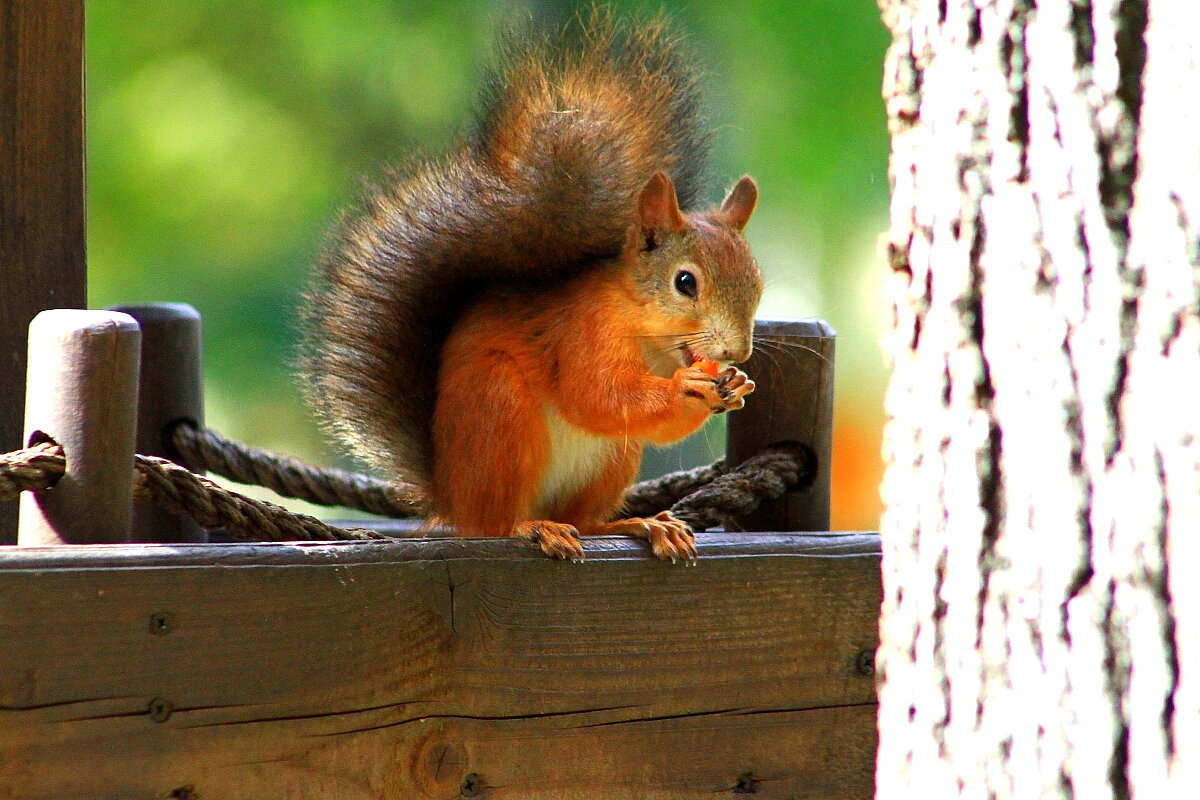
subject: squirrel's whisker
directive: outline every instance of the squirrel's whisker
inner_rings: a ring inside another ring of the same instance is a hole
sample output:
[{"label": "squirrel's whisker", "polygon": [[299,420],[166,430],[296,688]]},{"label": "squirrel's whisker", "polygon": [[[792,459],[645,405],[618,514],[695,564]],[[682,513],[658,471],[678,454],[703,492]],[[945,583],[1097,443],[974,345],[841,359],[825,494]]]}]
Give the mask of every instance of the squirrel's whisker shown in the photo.
[{"label": "squirrel's whisker", "polygon": [[816,357],[826,364],[830,363],[828,358],[827,358],[817,350],[798,342],[792,341],[764,338],[755,338],[753,344],[757,347],[762,347],[764,352],[774,349],[774,351],[794,357],[798,354],[789,351],[792,349],[809,353]]}]

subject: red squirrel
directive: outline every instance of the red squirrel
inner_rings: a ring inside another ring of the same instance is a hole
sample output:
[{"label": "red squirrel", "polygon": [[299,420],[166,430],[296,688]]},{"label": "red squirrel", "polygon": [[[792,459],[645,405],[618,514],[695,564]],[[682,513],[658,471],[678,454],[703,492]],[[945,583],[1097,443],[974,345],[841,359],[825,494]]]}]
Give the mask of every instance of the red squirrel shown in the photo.
[{"label": "red squirrel", "polygon": [[626,534],[647,540],[657,557],[674,560],[697,556],[688,525],[664,512],[650,519],[619,517],[623,494],[636,474],[644,445],[671,443],[697,430],[711,415],[741,408],[755,384],[732,364],[749,357],[754,313],[762,293],[761,275],[741,234],[758,200],[755,182],[743,176],[716,209],[682,211],[696,204],[709,134],[699,110],[698,78],[660,20],[626,25],[598,12],[567,31],[511,37],[502,48],[501,64],[487,78],[475,127],[466,140],[440,160],[413,164],[367,194],[360,213],[345,217],[307,294],[304,367],[310,399],[331,430],[371,465],[429,498],[432,520],[467,536],[515,536],[535,540],[550,557],[581,559],[580,535]]}]

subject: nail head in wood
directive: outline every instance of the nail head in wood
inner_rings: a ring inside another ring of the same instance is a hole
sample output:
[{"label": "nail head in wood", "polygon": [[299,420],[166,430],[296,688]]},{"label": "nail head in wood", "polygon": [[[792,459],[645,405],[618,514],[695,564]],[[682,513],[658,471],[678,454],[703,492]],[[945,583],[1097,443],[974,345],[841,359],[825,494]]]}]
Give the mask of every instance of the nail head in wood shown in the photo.
[{"label": "nail head in wood", "polygon": [[752,773],[746,772],[738,776],[732,789],[732,794],[750,794],[757,793],[755,786],[755,780]]},{"label": "nail head in wood", "polygon": [[756,512],[733,521],[732,529],[747,531],[828,531],[830,522],[830,471],[832,440],[835,332],[824,320],[760,321],[755,323],[754,352],[742,368],[756,383],[756,391],[747,398],[745,407],[728,417],[726,460],[732,468],[777,442],[797,442],[812,452],[816,463],[816,473],[812,481],[786,494],[781,500],[765,502]]},{"label": "nail head in wood", "polygon": [[873,649],[866,649],[859,652],[856,657],[855,664],[856,670],[861,674],[865,676],[873,676],[875,673],[875,655],[876,651]]},{"label": "nail head in wood", "polygon": [[161,612],[157,612],[151,615],[149,626],[150,633],[156,636],[165,636],[171,631],[170,618],[168,614]]},{"label": "nail head in wood", "polygon": [[51,438],[62,446],[66,457],[66,474],[52,489],[25,493],[21,496],[18,543],[25,546],[130,542],[134,442],[140,333],[136,320],[125,314],[107,311],[60,309],[41,312],[30,323],[24,440]]},{"label": "nail head in wood", "polygon": [[477,773],[471,773],[465,776],[460,786],[460,797],[465,798],[473,798],[478,797],[482,789],[482,783]]},{"label": "nail head in wood", "polygon": [[173,705],[167,700],[160,697],[155,697],[148,703],[148,714],[151,720],[156,723],[161,723],[167,721],[170,717],[173,711]]},{"label": "nail head in wood", "polygon": [[[204,422],[202,383],[201,316],[191,305],[177,303],[151,303],[113,306],[110,310],[130,315],[137,321],[142,331],[136,446],[137,453],[175,459],[165,444],[164,436],[169,426],[181,420],[188,420],[199,426]],[[149,501],[134,501],[132,542],[168,543],[208,541],[207,532],[189,517],[173,515]]]}]

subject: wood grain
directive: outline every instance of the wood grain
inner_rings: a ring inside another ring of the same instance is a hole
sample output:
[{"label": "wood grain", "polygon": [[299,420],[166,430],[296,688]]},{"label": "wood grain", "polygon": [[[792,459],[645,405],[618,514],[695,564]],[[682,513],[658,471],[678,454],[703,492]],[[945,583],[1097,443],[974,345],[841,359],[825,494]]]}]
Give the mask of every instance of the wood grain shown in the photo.
[{"label": "wood grain", "polygon": [[551,562],[520,541],[456,539],[343,544],[105,546],[26,549],[0,555],[0,693],[0,788],[3,798],[452,798],[471,775],[479,797],[541,800],[710,797],[731,794],[740,781],[765,798],[871,796],[874,730],[873,680],[855,668],[860,652],[874,648],[879,596],[877,538],[860,534],[820,537],[701,534],[698,567],[671,566],[648,556],[641,544],[618,538],[587,540],[585,564]]},{"label": "wood grain", "polygon": [[[0,0],[0,376],[0,451],[7,452],[22,447],[27,325],[43,309],[85,306],[85,250],[82,72],[83,43],[83,3],[79,0]],[[16,504],[0,504],[0,545],[16,542]]]}]

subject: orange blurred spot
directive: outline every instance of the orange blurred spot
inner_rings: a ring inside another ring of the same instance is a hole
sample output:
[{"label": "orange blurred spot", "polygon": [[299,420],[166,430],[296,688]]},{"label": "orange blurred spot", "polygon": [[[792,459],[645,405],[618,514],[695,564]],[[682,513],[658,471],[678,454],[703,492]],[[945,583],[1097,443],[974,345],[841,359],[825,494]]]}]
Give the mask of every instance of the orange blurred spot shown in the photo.
[{"label": "orange blurred spot", "polygon": [[881,451],[883,418],[881,413],[839,404],[834,413],[831,482],[831,530],[878,531],[883,506],[879,491],[883,473]]}]

